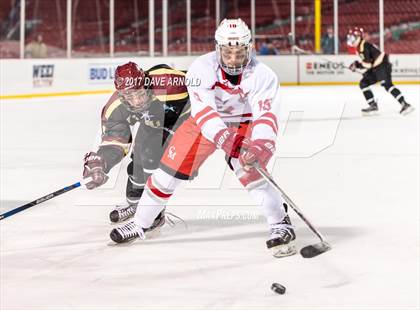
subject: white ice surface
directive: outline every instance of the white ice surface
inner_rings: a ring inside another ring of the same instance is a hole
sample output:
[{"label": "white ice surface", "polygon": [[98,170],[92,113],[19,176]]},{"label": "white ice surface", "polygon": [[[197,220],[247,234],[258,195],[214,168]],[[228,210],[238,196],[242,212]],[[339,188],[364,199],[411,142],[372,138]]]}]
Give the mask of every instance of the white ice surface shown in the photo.
[{"label": "white ice surface", "polygon": [[[205,164],[198,179],[178,191],[167,209],[187,220],[188,230],[179,224],[173,228],[165,226],[161,237],[118,247],[110,247],[108,234],[113,227],[108,222],[108,214],[114,204],[123,201],[125,184],[124,163],[120,174],[116,168],[111,181],[104,189],[93,191],[77,189],[1,221],[0,288],[0,309],[8,309],[254,309],[419,309],[419,299],[419,86],[399,86],[408,100],[418,109],[404,118],[398,114],[399,106],[381,87],[374,88],[380,102],[380,116],[361,118],[360,111],[364,101],[359,89],[352,87],[284,87],[281,132],[273,174],[275,178],[332,244],[333,250],[313,259],[304,259],[300,255],[279,259],[274,259],[266,249],[267,226],[261,217],[254,218],[258,209],[225,168],[222,154],[218,153]],[[94,147],[99,127],[99,114],[107,96],[83,96],[79,97],[23,100],[8,100],[1,102],[1,213],[80,180],[83,154]],[[318,241],[295,214],[291,213],[296,228],[298,248]],[[274,294],[269,288],[274,281],[288,287],[285,295]],[[251,216],[243,219],[225,217],[236,215]]]}]

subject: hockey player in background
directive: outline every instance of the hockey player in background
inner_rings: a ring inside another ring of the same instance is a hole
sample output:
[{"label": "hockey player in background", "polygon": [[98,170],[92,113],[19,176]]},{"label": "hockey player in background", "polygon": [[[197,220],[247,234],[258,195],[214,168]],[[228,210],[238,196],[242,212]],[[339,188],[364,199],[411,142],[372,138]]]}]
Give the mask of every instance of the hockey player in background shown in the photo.
[{"label": "hockey player in background", "polygon": [[191,117],[178,128],[163,154],[160,166],[146,182],[146,189],[140,200],[139,205],[133,221],[112,230],[110,236],[113,241],[119,243],[126,242],[138,237],[143,238],[155,227],[154,222],[180,183],[190,178],[217,148],[225,152],[227,162],[239,180],[258,204],[269,225],[270,236],[266,244],[276,258],[295,254],[294,240],[295,234],[287,212],[287,205],[278,191],[268,184],[254,167],[255,163],[264,169],[274,153],[278,128],[277,116],[279,105],[279,82],[275,73],[267,66],[256,60],[253,53],[250,30],[241,19],[224,19],[215,33],[216,50],[197,58],[190,67],[187,74],[187,81],[200,81],[199,85],[187,85],[191,103]]},{"label": "hockey player in background", "polygon": [[354,61],[350,66],[350,68],[353,72],[357,69],[368,69],[363,73],[363,77],[359,84],[365,98],[369,106],[361,110],[365,114],[375,114],[378,110],[378,104],[370,88],[370,86],[380,81],[382,86],[401,104],[400,114],[405,115],[413,111],[414,109],[411,105],[406,102],[404,97],[401,92],[392,82],[392,65],[389,61],[389,57],[386,53],[382,52],[374,45],[368,42],[363,39],[363,28],[353,27],[355,28],[349,30],[347,37],[347,43],[349,47],[354,48],[361,59],[361,61]]},{"label": "hockey player in background", "polygon": [[[105,183],[108,178],[107,173],[126,156],[132,143],[133,145],[131,160],[127,168],[128,178],[126,188],[126,195],[127,205],[118,206],[110,214],[110,221],[115,222],[124,221],[134,215],[138,202],[143,192],[145,183],[149,175],[157,168],[164,149],[164,144],[174,131],[190,114],[190,106],[188,102],[188,93],[185,84],[185,72],[175,70],[166,65],[158,65],[144,72],[136,63],[129,62],[116,68],[114,83],[116,90],[102,110],[102,140],[98,150],[87,154],[84,159],[84,165],[83,178],[92,177],[92,181],[86,185],[88,189],[93,189]],[[133,141],[131,127],[138,123],[140,124],[137,133]]]}]

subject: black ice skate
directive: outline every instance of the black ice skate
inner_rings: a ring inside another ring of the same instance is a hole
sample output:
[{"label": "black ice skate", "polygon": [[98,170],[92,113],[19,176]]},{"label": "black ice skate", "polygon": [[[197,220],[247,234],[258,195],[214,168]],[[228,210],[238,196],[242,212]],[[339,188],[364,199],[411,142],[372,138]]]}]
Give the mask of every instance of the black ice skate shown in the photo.
[{"label": "black ice skate", "polygon": [[110,238],[116,243],[125,243],[133,241],[137,238],[145,239],[147,235],[150,238],[153,231],[153,235],[158,232],[160,227],[162,227],[165,223],[165,211],[161,211],[155,220],[153,224],[150,228],[144,229],[136,225],[133,221],[129,222],[122,226],[117,228],[113,229],[110,234]]},{"label": "black ice skate", "polygon": [[135,213],[137,208],[137,204],[130,204],[127,206],[117,206],[116,209],[110,212],[109,217],[111,222],[114,223],[122,222],[129,219],[133,217]]},{"label": "black ice skate", "polygon": [[369,104],[369,107],[361,110],[363,115],[367,116],[370,115],[377,115],[378,113],[378,107],[377,102],[374,101],[373,103]]},{"label": "black ice skate", "polygon": [[274,257],[281,257],[293,255],[297,252],[296,251],[293,240],[294,241],[296,237],[290,219],[288,215],[286,215],[282,222],[275,224],[271,224],[271,235],[270,239],[266,242],[267,248],[271,250]]},{"label": "black ice skate", "polygon": [[404,101],[402,105],[402,107],[400,111],[401,116],[402,115],[406,115],[414,111],[414,109],[411,105]]}]

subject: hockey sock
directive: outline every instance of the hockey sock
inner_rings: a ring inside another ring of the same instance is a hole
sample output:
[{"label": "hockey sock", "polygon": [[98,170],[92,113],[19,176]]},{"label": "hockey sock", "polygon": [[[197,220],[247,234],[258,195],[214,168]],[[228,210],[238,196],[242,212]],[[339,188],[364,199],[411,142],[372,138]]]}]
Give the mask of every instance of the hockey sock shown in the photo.
[{"label": "hockey sock", "polygon": [[164,208],[177,186],[182,183],[182,180],[176,178],[159,169],[147,179],[145,190],[141,198],[133,221],[139,226],[143,228],[149,228],[159,214]]},{"label": "hockey sock", "polygon": [[375,101],[373,93],[371,90],[369,86],[361,89],[365,98],[367,103],[370,105],[374,104]]},{"label": "hockey sock", "polygon": [[401,104],[403,104],[405,102],[404,97],[399,89],[394,86],[391,86],[388,90],[389,93]]},{"label": "hockey sock", "polygon": [[143,193],[145,183],[144,181],[141,183],[134,181],[132,176],[129,176],[127,183],[126,190],[126,198],[128,203],[130,204],[134,204],[138,203]]},{"label": "hockey sock", "polygon": [[245,172],[238,160],[239,159],[233,158],[231,164],[237,177],[241,183],[248,191],[253,200],[260,206],[261,212],[269,224],[275,224],[281,222],[287,214],[283,206],[284,201],[280,193],[267,183],[259,173],[255,170],[249,173]]},{"label": "hockey sock", "polygon": [[264,184],[250,190],[249,189],[249,193],[254,200],[259,204],[262,213],[265,217],[269,225],[273,224],[280,223],[284,218],[287,214],[283,206],[284,201],[280,194],[271,186],[266,183]]}]

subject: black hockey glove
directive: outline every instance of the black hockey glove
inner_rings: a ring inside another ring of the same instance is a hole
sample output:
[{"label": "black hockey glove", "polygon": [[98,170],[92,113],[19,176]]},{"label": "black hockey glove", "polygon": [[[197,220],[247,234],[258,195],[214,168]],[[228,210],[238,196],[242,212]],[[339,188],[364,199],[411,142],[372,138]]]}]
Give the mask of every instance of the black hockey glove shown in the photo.
[{"label": "black hockey glove", "polygon": [[105,162],[96,152],[90,152],[85,155],[84,160],[84,165],[83,178],[91,177],[92,181],[86,184],[86,188],[91,190],[102,185],[107,181],[109,177],[104,173],[105,167]]},{"label": "black hockey glove", "polygon": [[359,61],[355,60],[357,61],[355,61],[351,64],[349,68],[350,68],[351,71],[355,72],[357,68],[358,69],[362,69],[364,68],[363,64]]}]

